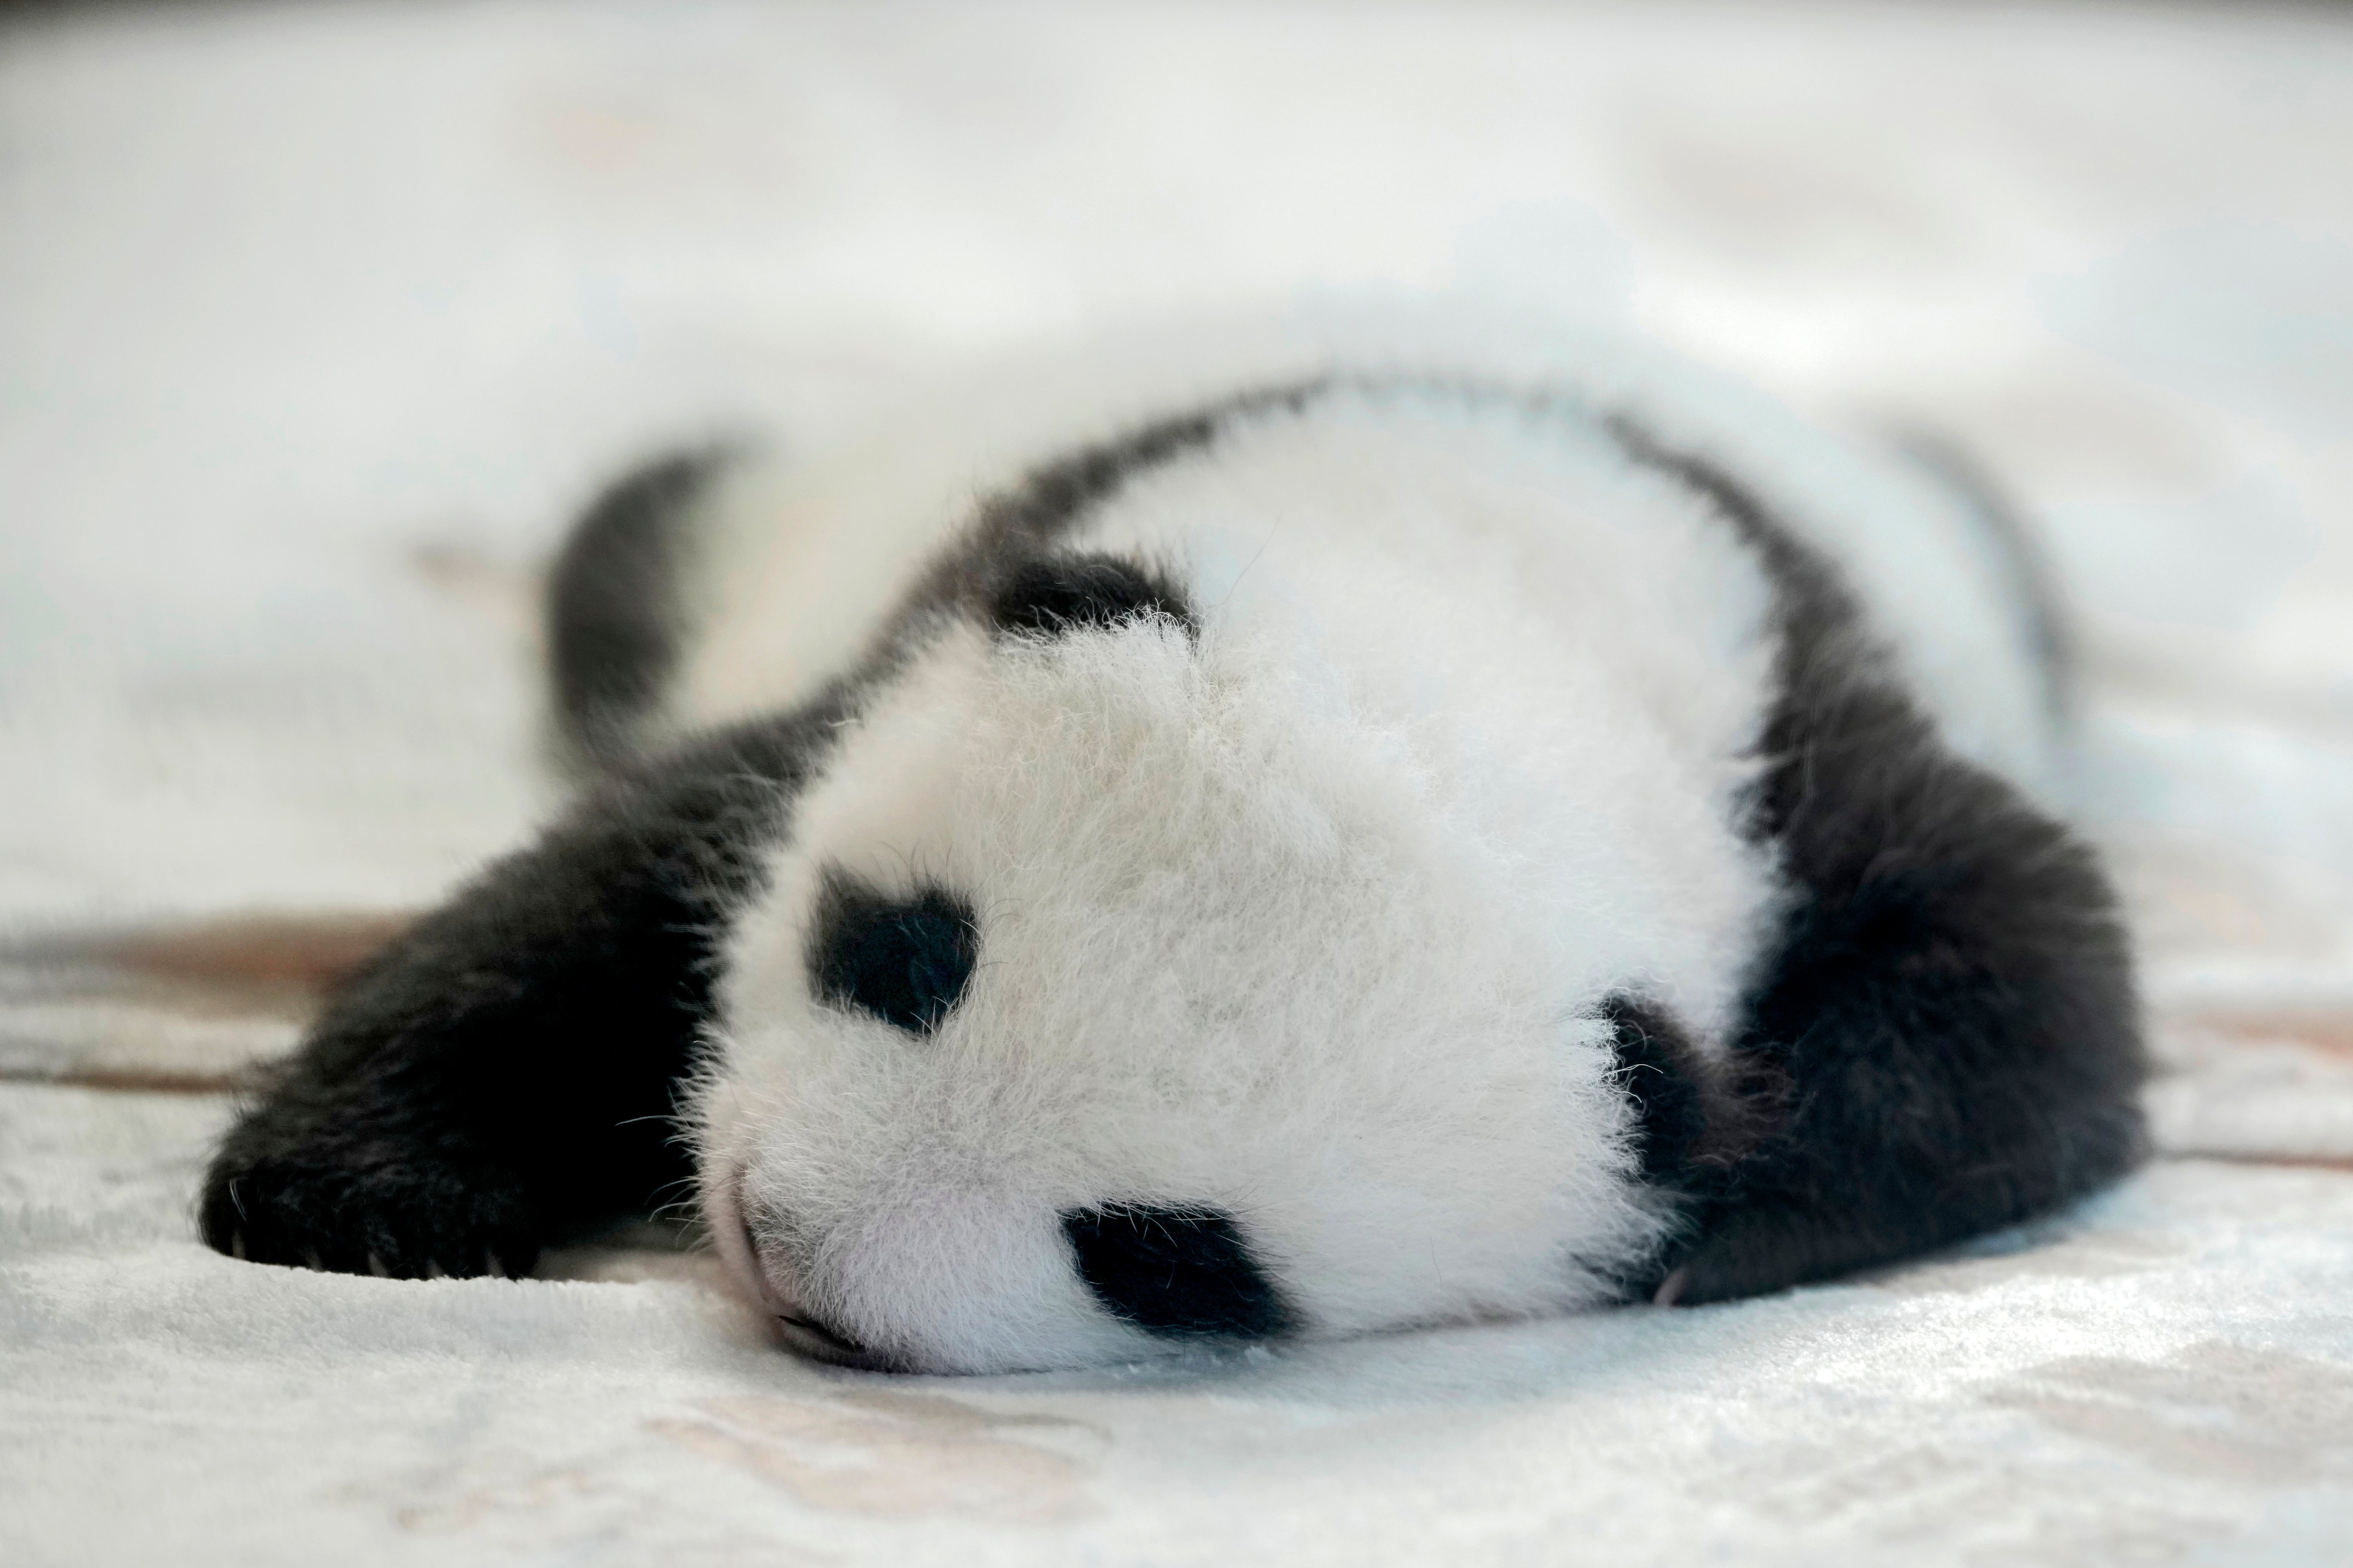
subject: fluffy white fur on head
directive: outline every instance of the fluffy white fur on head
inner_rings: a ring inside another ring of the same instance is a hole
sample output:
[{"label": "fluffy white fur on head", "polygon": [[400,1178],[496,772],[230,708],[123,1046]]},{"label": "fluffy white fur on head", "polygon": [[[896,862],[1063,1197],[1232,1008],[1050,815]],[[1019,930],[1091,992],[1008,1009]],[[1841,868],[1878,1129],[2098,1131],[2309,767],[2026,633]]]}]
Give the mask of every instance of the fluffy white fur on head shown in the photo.
[{"label": "fluffy white fur on head", "polygon": [[[952,637],[846,742],[838,766],[802,801],[768,896],[739,923],[731,953],[721,1072],[703,1106],[707,1169],[739,1170],[747,1215],[815,1314],[907,1365],[971,1371],[1054,1365],[1150,1352],[1154,1342],[1104,1312],[1074,1274],[1058,1215],[1103,1202],[1209,1205],[1236,1215],[1263,1268],[1314,1331],[1337,1332],[1471,1312],[1520,1313],[1580,1303],[1601,1289],[1582,1264],[1621,1258],[1651,1224],[1624,1186],[1623,1110],[1599,1023],[1562,1016],[1569,987],[1548,942],[1521,922],[1491,849],[1451,834],[1409,752],[1334,707],[1263,638],[1208,637],[1198,651],[1172,622],[1152,620],[1048,641]],[[979,918],[980,961],[961,1005],[923,1038],[813,995],[807,925],[824,875],[836,867],[893,894],[940,885],[967,899]]]},{"label": "fluffy white fur on head", "polygon": [[[1713,1046],[1773,891],[1769,868],[1731,825],[1771,651],[1755,565],[1683,495],[1535,419],[1472,419],[1443,399],[1332,400],[1311,418],[1274,415],[1223,437],[1214,459],[1155,468],[1071,542],[1162,568],[1203,606],[1198,635],[1160,616],[1039,638],[956,625],[873,698],[794,808],[765,894],[733,923],[699,1117],[716,1226],[749,1226],[770,1290],[896,1365],[961,1372],[1062,1365],[1153,1352],[1161,1343],[1103,1307],[1075,1271],[1063,1214],[1115,1205],[1229,1214],[1299,1328],[1318,1334],[1590,1304],[1659,1235],[1658,1201],[1632,1179],[1628,1109],[1600,1007],[1628,989],[1665,1001]],[[810,959],[828,881],[845,877],[893,900],[943,889],[973,911],[978,962],[956,1007],[921,1036],[820,996]]]}]

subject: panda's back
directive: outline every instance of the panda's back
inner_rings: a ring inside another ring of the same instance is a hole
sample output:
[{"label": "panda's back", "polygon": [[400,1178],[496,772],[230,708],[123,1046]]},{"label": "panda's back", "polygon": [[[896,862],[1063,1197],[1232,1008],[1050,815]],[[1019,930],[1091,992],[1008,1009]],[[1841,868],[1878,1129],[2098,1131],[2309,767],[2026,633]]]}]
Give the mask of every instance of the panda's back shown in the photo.
[{"label": "panda's back", "polygon": [[1695,376],[1688,386],[1645,360],[1564,362],[1541,379],[1528,371],[1457,372],[1369,354],[1352,360],[1284,342],[1221,374],[1090,357],[1049,374],[1015,371],[879,424],[863,438],[801,460],[755,457],[669,478],[668,661],[628,721],[605,727],[635,750],[797,705],[892,665],[880,651],[925,636],[946,577],[1006,547],[1109,554],[1166,576],[1242,678],[1283,679],[1391,733],[1410,760],[1433,832],[1498,854],[1495,893],[1553,931],[1552,950],[1576,955],[1578,994],[1639,982],[1707,1049],[1724,1038],[1787,890],[1753,819],[1765,725],[1782,698],[1791,550],[1844,579],[1863,624],[1845,656],[1890,663],[1957,752],[2047,799],[2057,746],[2027,623],[1968,508],[1922,476],[1848,449]]},{"label": "panda's back", "polygon": [[[1663,692],[1715,690],[1711,681],[1681,682],[1645,653],[1723,651],[1756,635],[1757,594],[1708,555],[1692,581],[1630,583],[1613,598],[1578,560],[1593,542],[1547,537],[1542,493],[1633,528],[1648,518],[1693,514],[1689,487],[1627,455],[1625,433],[1708,459],[1846,574],[1872,629],[1953,749],[2052,805],[2062,795],[2054,679],[2013,541],[1967,495],[1920,465],[1823,436],[1763,400],[1655,353],[1615,342],[1564,341],[1508,352],[1449,333],[1393,347],[1367,331],[1319,331],[1288,320],[1171,346],[1168,338],[997,365],[871,420],[861,434],[815,451],[744,455],[676,489],[665,615],[672,647],[628,727],[637,748],[800,702],[860,667],[946,542],[1029,476],[1155,425],[1229,408],[1210,438],[1134,468],[1085,523],[1103,540],[1149,528],[1163,543],[1185,531],[1201,603],[1240,613],[1256,579],[1282,580],[1264,555],[1326,531],[1344,552],[1372,544],[1367,527],[1409,510],[1342,448],[1377,449],[1414,430],[1419,449],[1451,444],[1451,468],[1421,467],[1410,487],[1421,510],[1383,537],[1393,561],[1422,553],[1424,598],[1456,596],[1482,614],[1514,606],[1576,633],[1678,592],[1688,616],[1663,642],[1630,633],[1615,645],[1633,679]],[[1169,497],[1233,488],[1247,460],[1269,492],[1257,513],[1194,514],[1172,524]],[[1297,407],[1264,399],[1308,385],[1322,389]]]}]

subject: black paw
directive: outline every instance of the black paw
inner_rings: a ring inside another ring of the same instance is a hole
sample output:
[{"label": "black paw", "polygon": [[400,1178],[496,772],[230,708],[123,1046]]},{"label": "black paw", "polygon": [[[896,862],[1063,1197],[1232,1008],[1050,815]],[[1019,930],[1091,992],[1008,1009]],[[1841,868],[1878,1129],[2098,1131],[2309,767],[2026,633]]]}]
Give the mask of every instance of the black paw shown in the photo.
[{"label": "black paw", "polygon": [[545,1228],[518,1181],[488,1168],[458,1166],[432,1155],[385,1149],[340,1150],[322,1147],[255,1156],[244,1155],[231,1142],[208,1172],[200,1215],[205,1241],[220,1252],[252,1261],[398,1278],[522,1276],[534,1267]]}]

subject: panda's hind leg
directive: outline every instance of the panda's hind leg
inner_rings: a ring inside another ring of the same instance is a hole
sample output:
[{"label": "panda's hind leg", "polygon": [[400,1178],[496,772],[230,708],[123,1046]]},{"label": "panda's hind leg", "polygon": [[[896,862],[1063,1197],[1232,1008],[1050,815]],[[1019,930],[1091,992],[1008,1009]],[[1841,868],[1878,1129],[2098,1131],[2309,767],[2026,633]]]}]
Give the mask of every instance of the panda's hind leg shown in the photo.
[{"label": "panda's hind leg", "polygon": [[660,742],[662,700],[692,641],[696,611],[692,576],[700,513],[722,475],[741,455],[732,446],[713,445],[673,454],[645,464],[610,485],[584,513],[566,542],[549,580],[545,605],[554,746],[565,768],[585,776],[601,773],[642,755]]},{"label": "panda's hind leg", "polygon": [[1978,458],[1947,437],[1919,428],[1896,433],[1895,448],[1953,498],[1967,523],[1981,537],[2017,621],[2022,646],[2036,667],[2050,720],[2063,732],[2073,726],[2078,711],[2079,656],[2071,611],[2056,568],[2040,534]]}]

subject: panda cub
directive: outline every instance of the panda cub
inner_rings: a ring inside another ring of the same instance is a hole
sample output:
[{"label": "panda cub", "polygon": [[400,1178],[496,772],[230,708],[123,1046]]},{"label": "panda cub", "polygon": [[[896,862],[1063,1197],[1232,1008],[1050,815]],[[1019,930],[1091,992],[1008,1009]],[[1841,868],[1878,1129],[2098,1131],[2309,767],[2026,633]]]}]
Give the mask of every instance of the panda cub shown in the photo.
[{"label": "panda cub", "polygon": [[2140,1051],[2128,952],[2101,867],[2059,819],[2067,744],[2063,642],[2025,541],[1972,490],[1918,463],[1850,448],[1676,365],[1614,342],[1357,345],[1289,325],[1244,348],[1114,352],[1008,369],[807,461],[712,449],[650,466],[607,493],[575,531],[549,595],[554,711],[583,788],[536,843],[492,865],[353,977],[215,1159],[201,1207],[206,1239],[238,1258],[401,1277],[526,1272],[542,1248],[694,1185],[716,1248],[791,1348],[857,1368],[974,1373],[1127,1360],[1187,1343],[1348,1334],[1641,1300],[1710,1302],[1886,1263],[2046,1211],[2116,1177],[2137,1157]]}]

